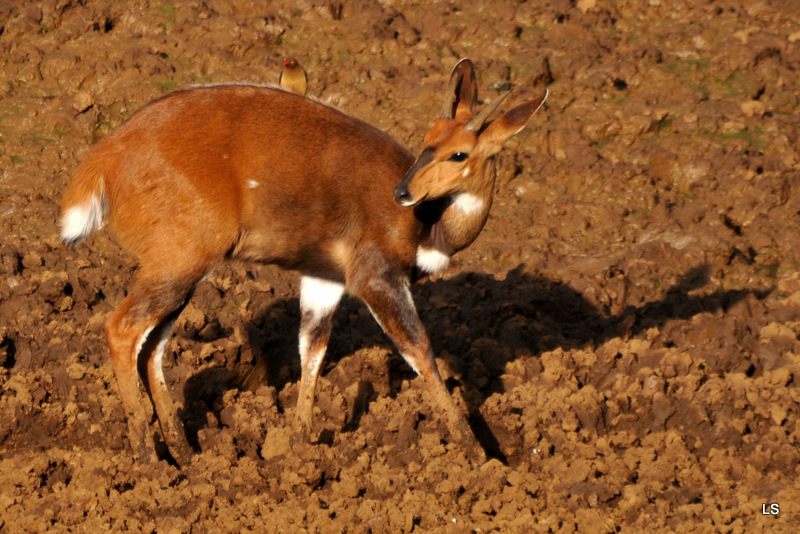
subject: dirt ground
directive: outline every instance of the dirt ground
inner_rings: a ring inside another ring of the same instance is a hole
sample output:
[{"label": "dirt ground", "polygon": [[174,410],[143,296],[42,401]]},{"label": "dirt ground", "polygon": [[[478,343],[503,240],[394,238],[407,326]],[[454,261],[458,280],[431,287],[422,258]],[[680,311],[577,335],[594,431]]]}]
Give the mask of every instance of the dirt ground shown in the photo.
[{"label": "dirt ground", "polygon": [[[671,532],[795,532],[800,520],[800,272],[800,113],[800,8],[794,0],[505,1],[208,1],[13,0],[0,7],[0,532]],[[170,389],[182,406],[188,436],[202,451],[182,470],[166,462],[144,467],[131,461],[122,409],[102,330],[103,321],[122,299],[136,267],[103,230],[71,251],[58,242],[57,216],[61,194],[89,146],[147,102],[175,88],[218,82],[276,83],[283,56],[296,56],[309,72],[309,93],[383,129],[415,151],[438,112],[450,69],[463,56],[476,62],[482,99],[512,87],[507,107],[550,88],[548,103],[500,154],[496,201],[484,233],[441,274],[417,283],[413,293],[449,387],[471,412],[470,422],[491,459],[476,469],[452,442],[426,391],[358,300],[346,297],[336,316],[329,356],[318,386],[312,444],[291,446],[288,435],[299,379],[297,274],[259,265],[227,264],[201,285],[175,327],[165,358]]]}]

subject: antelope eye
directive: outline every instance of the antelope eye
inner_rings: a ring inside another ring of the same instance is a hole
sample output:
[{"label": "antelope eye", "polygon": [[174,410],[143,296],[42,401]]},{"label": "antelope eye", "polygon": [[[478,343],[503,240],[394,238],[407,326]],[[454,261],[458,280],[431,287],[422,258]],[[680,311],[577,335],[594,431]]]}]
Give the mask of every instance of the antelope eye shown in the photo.
[{"label": "antelope eye", "polygon": [[451,161],[456,162],[461,162],[465,161],[468,157],[468,154],[463,152],[459,152],[454,154],[447,160]]}]

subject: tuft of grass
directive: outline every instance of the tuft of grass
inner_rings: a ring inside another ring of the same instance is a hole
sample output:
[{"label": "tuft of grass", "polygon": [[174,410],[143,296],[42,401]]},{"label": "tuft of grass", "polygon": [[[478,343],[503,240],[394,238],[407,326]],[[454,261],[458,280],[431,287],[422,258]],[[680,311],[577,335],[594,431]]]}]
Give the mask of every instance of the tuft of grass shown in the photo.
[{"label": "tuft of grass", "polygon": [[657,122],[656,127],[658,131],[670,131],[673,124],[673,120],[670,116],[666,116]]},{"label": "tuft of grass", "polygon": [[661,280],[657,279],[651,279],[650,281],[654,289],[660,289],[662,285],[662,284]]},{"label": "tuft of grass", "polygon": [[687,75],[693,73],[705,71],[710,65],[710,58],[702,56],[695,59],[683,60],[677,60],[667,63],[661,68],[669,74],[681,76]]},{"label": "tuft of grass", "polygon": [[153,82],[159,87],[159,88],[165,91],[169,91],[173,90],[178,87],[178,83],[179,82],[170,80],[170,81]]},{"label": "tuft of grass", "polygon": [[689,84],[688,87],[702,94],[704,99],[709,99],[711,95],[711,92],[707,85],[701,83],[699,84]]},{"label": "tuft of grass", "polygon": [[763,266],[764,271],[767,277],[774,279],[776,279],[779,271],[780,263],[770,263],[772,264],[767,264]]},{"label": "tuft of grass", "polygon": [[713,136],[714,141],[722,142],[732,140],[745,140],[751,148],[758,150],[762,150],[766,147],[766,143],[760,138],[761,128],[757,126],[753,131],[747,128],[737,132],[721,133]]},{"label": "tuft of grass", "polygon": [[694,70],[699,71],[704,70],[709,67],[710,63],[710,57],[700,57],[690,62],[693,64]]},{"label": "tuft of grass", "polygon": [[161,4],[156,7],[156,11],[164,18],[164,22],[158,24],[163,30],[167,31],[172,28],[175,24],[175,20],[176,8],[170,5],[165,4]]},{"label": "tuft of grass", "polygon": [[744,94],[752,94],[756,89],[756,83],[751,79],[749,75],[740,69],[736,69],[725,78],[716,78],[713,82],[725,90],[724,97],[737,98]]}]

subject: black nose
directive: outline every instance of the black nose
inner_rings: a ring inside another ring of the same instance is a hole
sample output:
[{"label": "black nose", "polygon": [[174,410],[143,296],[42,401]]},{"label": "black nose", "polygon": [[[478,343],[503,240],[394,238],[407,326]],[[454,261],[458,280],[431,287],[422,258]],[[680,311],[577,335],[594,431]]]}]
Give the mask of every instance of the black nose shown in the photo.
[{"label": "black nose", "polygon": [[406,185],[401,183],[397,185],[394,189],[394,198],[397,203],[403,205],[410,203],[411,199],[411,195]]}]

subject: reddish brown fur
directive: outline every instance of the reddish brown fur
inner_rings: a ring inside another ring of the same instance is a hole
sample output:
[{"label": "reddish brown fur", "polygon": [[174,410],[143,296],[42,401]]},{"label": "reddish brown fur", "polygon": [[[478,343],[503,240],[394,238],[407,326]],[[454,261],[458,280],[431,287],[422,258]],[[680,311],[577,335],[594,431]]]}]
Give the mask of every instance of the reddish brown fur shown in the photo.
[{"label": "reddish brown fur", "polygon": [[[128,422],[130,443],[141,460],[154,458],[138,378],[138,367],[144,362],[146,383],[166,440],[175,458],[184,463],[191,453],[163,379],[159,350],[194,286],[217,263],[230,256],[281,265],[338,288],[340,284],[364,300],[403,355],[431,388],[447,418],[453,437],[463,442],[477,458],[483,456],[461,411],[456,408],[440,377],[425,333],[407,289],[420,245],[449,255],[469,244],[484,225],[491,201],[495,174],[483,170],[505,140],[522,128],[543,99],[519,107],[478,133],[463,129],[472,116],[476,90],[472,64],[465,60],[454,69],[451,85],[454,100],[445,103],[458,119],[441,118],[426,137],[425,146],[435,149],[436,160],[403,177],[414,162],[412,155],[387,135],[361,121],[322,104],[279,89],[238,85],[203,87],[177,92],[149,104],[96,145],[81,164],[63,200],[64,225],[68,226],[68,214],[85,206],[93,195],[104,198],[118,241],[138,259],[141,268],[128,296],[107,321],[106,332]],[[317,371],[309,361],[309,352],[325,350],[336,301],[315,304],[302,312],[301,339],[303,374],[297,417],[303,433],[309,424]],[[440,203],[422,203],[464,190],[486,200],[481,212],[467,215]],[[398,205],[391,192],[404,184],[417,196],[415,209]],[[464,163],[446,161],[454,150],[475,153]],[[460,176],[467,167],[471,168],[469,177]]]}]

